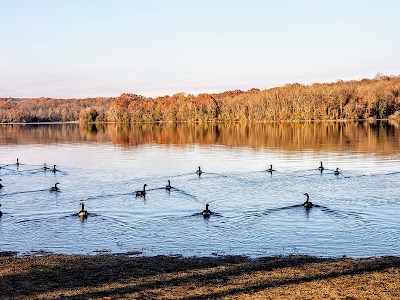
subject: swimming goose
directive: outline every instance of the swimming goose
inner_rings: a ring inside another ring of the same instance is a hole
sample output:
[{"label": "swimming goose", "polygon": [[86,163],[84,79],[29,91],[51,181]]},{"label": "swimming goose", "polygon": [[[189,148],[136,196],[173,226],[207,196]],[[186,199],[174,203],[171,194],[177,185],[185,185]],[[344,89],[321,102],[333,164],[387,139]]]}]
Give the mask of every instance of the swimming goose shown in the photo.
[{"label": "swimming goose", "polygon": [[199,166],[197,171],[196,172],[196,173],[199,177],[203,172],[201,170],[200,166]]},{"label": "swimming goose", "polygon": [[[2,216],[2,212],[0,210],[0,218]],[[0,206],[1,208],[1,203]]]},{"label": "swimming goose", "polygon": [[307,208],[311,208],[313,206],[312,202],[309,201],[309,197],[308,193],[303,194],[307,197],[307,199],[303,204],[303,206]]},{"label": "swimming goose", "polygon": [[340,174],[339,169],[340,168],[336,168],[335,172],[334,170],[334,175],[339,175]]},{"label": "swimming goose", "polygon": [[42,169],[45,170],[51,169],[49,167],[48,168],[46,163],[44,163],[44,165]]},{"label": "swimming goose", "polygon": [[148,184],[144,184],[143,189],[143,190],[136,191],[136,197],[145,197],[146,193],[145,189],[147,185]]},{"label": "swimming goose", "polygon": [[56,173],[57,169],[56,170],[56,165],[54,165],[52,170],[50,170],[54,173]]},{"label": "swimming goose", "polygon": [[16,165],[19,166],[20,165],[18,157],[17,160]]},{"label": "swimming goose", "polygon": [[206,204],[206,208],[207,209],[203,210],[202,215],[205,217],[209,217],[212,213],[209,209],[209,204]]},{"label": "swimming goose", "polygon": [[320,167],[318,169],[322,172],[324,169],[322,161],[320,163]]},{"label": "swimming goose", "polygon": [[170,181],[169,179],[168,182],[168,183],[165,187],[166,190],[170,191],[172,187],[171,188]]},{"label": "swimming goose", "polygon": [[272,173],[274,171],[275,171],[272,167],[272,166],[271,164],[269,169],[267,169],[267,172]]},{"label": "swimming goose", "polygon": [[60,183],[58,181],[57,183],[56,181],[55,186],[51,187],[50,190],[51,191],[59,191],[59,188],[56,186]]},{"label": "swimming goose", "polygon": [[[0,188],[4,187],[3,186],[0,182]],[[0,180],[1,181],[2,181],[1,177]]]},{"label": "swimming goose", "polygon": [[84,209],[84,203],[80,203],[81,207],[81,209],[78,213],[78,216],[82,218],[87,218],[88,214],[89,213],[85,210]]}]

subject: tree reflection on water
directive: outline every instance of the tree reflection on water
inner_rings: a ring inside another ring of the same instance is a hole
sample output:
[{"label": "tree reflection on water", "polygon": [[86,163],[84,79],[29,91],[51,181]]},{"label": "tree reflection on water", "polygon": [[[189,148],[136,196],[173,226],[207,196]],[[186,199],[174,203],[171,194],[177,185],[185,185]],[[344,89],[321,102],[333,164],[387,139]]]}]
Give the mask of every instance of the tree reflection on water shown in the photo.
[{"label": "tree reflection on water", "polygon": [[400,121],[389,120],[390,121],[330,122],[293,122],[251,123],[246,124],[234,123],[171,123],[130,125],[116,124],[21,124],[8,125],[4,124],[0,126],[0,145],[21,144],[83,143],[81,142],[111,143],[123,147],[132,147],[143,144],[170,144],[184,146],[188,144],[211,145],[215,144],[233,147],[268,148],[290,151],[308,150],[319,151],[352,151],[374,153],[386,155],[397,153],[400,145]]}]

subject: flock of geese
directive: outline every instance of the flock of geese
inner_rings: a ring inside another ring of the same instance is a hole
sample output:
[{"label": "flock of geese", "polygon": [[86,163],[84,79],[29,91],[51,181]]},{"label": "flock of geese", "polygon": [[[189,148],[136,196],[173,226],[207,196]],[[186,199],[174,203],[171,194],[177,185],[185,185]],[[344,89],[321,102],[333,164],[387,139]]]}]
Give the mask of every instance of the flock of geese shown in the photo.
[{"label": "flock of geese", "polygon": [[[82,218],[87,218],[89,214],[84,208],[84,203],[80,203],[81,209],[76,215]],[[55,174],[58,170],[56,169],[56,165],[53,165],[53,168],[49,168],[46,163],[43,164],[45,165],[41,168],[46,171],[49,170]],[[49,191],[52,192],[56,192],[60,191],[60,188],[57,186],[61,183],[57,182],[56,182],[54,186],[50,187]],[[17,166],[17,169],[20,165],[20,164],[18,157],[15,165]],[[0,189],[4,187],[0,182]],[[0,210],[0,218],[3,214]],[[2,181],[1,177],[0,180],[1,181]],[[1,208],[1,203],[0,206]],[[1,170],[1,166],[0,168]]]},{"label": "flock of geese", "polygon": [[[81,210],[75,214],[83,219],[87,218],[89,214],[84,208],[84,203],[80,203]],[[139,190],[135,192],[136,197],[146,197],[146,190],[147,184],[144,183],[143,190]],[[313,203],[309,199],[309,193],[304,193],[307,199],[303,204],[304,207],[308,209],[313,207]],[[213,214],[209,208],[209,204],[206,204],[206,208],[202,211],[202,215],[206,218]],[[46,162],[42,169],[46,171],[47,170],[51,170],[54,174],[58,171],[55,164],[52,168],[47,167]],[[57,186],[61,183],[56,182],[54,186],[50,187],[49,192],[57,192],[61,189]],[[169,179],[165,188],[168,192],[172,188],[170,180]],[[320,167],[319,165],[318,170],[322,173],[325,169],[322,162],[320,162]],[[199,166],[196,174],[200,177],[203,172]],[[275,170],[273,168],[271,164],[267,172],[272,174]],[[334,172],[336,176],[340,174],[338,167]],[[18,157],[16,163],[17,167],[20,165]],[[0,182],[0,190],[3,186]],[[3,214],[0,210],[0,218]],[[1,208],[1,203],[0,206]]]},{"label": "flock of geese", "polygon": [[[308,193],[304,193],[305,197],[306,195],[306,200],[303,204],[304,207],[308,209],[312,207],[313,207],[313,203],[309,200],[309,195]],[[144,190],[140,190],[136,191],[136,197],[145,197],[147,184],[144,184],[143,189]],[[202,215],[205,217],[209,217],[212,213],[210,209],[209,211],[209,204],[206,204],[206,207],[204,211],[203,209]],[[321,173],[326,169],[323,166],[322,160],[318,169]],[[199,166],[197,171],[196,172],[196,173],[200,177],[203,172],[200,166]],[[170,180],[168,180],[168,184],[164,188],[169,191],[171,190]],[[271,164],[270,167],[267,171],[267,172],[273,174],[271,173],[275,171],[273,168]],[[334,170],[334,175],[337,175],[336,176],[340,174],[339,169],[340,168],[336,168],[335,172]]]}]

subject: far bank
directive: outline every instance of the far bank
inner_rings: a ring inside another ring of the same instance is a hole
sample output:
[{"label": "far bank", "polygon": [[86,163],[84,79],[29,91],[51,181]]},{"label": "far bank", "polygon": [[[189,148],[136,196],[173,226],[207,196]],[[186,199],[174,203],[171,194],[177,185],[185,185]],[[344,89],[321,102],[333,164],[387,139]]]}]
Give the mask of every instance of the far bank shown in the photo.
[{"label": "far bank", "polygon": [[394,118],[400,118],[400,76],[382,76],[377,78],[348,81],[339,81],[331,83],[304,85],[295,83],[264,90],[252,89],[245,91],[237,90],[214,94],[200,94],[196,95],[181,93],[151,98],[131,93],[124,93],[116,97],[106,97],[75,99],[32,98],[0,98],[0,123],[25,122],[61,122],[74,121],[102,123],[108,122],[131,123],[182,122],[255,122],[320,120],[318,121],[337,120],[358,120]]}]

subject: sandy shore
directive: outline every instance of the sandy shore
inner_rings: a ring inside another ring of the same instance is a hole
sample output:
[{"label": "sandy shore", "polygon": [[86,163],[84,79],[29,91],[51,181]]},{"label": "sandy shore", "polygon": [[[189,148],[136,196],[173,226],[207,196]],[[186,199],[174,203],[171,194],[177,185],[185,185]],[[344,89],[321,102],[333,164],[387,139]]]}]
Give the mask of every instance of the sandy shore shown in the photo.
[{"label": "sandy shore", "polygon": [[0,299],[189,299],[313,299],[400,299],[400,257],[391,257],[352,259],[347,258],[327,259],[305,256],[272,257],[253,259],[238,256],[201,258],[185,258],[164,256],[150,257],[131,257],[127,255],[100,255],[94,256],[60,255],[51,254],[42,256],[16,257],[11,253],[0,253]]}]

